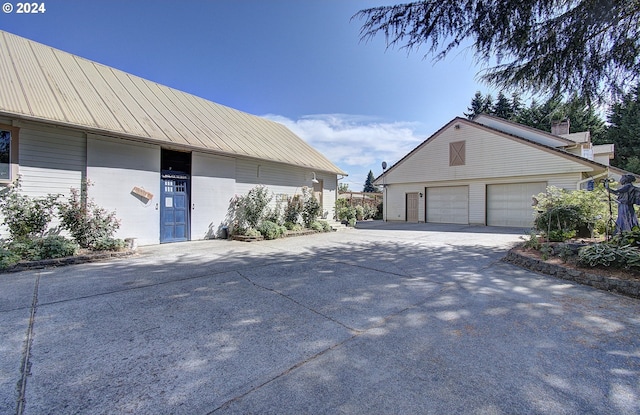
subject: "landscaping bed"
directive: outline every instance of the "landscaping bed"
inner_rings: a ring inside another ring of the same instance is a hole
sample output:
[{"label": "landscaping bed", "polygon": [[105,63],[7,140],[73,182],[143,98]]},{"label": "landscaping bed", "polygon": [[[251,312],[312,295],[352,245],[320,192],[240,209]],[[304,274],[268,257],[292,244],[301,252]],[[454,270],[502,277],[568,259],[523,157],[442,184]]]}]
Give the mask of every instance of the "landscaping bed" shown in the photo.
[{"label": "landscaping bed", "polygon": [[126,250],[118,251],[91,251],[81,252],[73,256],[51,259],[46,259],[34,261],[21,261],[13,265],[6,268],[0,268],[0,273],[8,273],[29,270],[78,264],[101,261],[116,258],[129,257],[137,252],[131,248]]},{"label": "landscaping bed", "polygon": [[[315,230],[309,229],[304,229],[300,230],[289,230],[285,231],[282,237],[286,238],[287,237],[292,237],[309,235],[318,233],[320,232]],[[251,242],[262,241],[266,239],[262,236],[234,235],[230,239],[243,242]]]},{"label": "landscaping bed", "polygon": [[586,285],[592,286],[599,289],[613,292],[640,299],[640,271],[629,269],[621,269],[601,266],[591,267],[581,266],[573,259],[564,260],[558,257],[547,257],[543,252],[533,249],[528,249],[521,245],[510,250],[503,261],[537,272]]}]

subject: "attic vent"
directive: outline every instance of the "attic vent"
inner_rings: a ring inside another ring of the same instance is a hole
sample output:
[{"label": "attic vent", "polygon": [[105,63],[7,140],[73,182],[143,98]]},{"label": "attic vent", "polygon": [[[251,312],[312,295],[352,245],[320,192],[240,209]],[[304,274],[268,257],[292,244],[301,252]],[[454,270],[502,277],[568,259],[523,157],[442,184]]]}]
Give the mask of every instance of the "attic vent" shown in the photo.
[{"label": "attic vent", "polygon": [[449,166],[456,166],[465,165],[465,141],[454,142],[450,143],[449,147]]}]

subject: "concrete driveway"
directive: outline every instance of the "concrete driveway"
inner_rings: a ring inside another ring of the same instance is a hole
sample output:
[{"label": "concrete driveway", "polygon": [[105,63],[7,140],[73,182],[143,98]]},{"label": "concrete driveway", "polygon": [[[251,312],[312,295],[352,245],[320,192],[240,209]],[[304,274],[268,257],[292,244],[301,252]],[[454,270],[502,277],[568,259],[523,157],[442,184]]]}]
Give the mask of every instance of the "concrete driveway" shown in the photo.
[{"label": "concrete driveway", "polygon": [[640,301],[530,272],[498,261],[523,233],[498,228],[368,223],[360,229],[256,243],[209,241],[142,247],[138,256],[106,262],[0,275],[0,406],[2,414],[522,414],[640,414]]}]

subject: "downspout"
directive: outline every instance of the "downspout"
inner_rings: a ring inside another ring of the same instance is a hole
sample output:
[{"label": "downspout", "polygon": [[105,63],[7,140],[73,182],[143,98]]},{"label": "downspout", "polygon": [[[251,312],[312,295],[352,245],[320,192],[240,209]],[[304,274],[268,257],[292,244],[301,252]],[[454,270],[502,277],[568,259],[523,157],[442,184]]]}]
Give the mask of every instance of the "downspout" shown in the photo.
[{"label": "downspout", "polygon": [[576,187],[577,185],[577,190],[580,190],[582,184],[591,180],[594,180],[600,177],[609,175],[609,169],[606,170],[606,171],[602,173],[592,177],[589,177],[585,179],[583,179],[577,182]]}]

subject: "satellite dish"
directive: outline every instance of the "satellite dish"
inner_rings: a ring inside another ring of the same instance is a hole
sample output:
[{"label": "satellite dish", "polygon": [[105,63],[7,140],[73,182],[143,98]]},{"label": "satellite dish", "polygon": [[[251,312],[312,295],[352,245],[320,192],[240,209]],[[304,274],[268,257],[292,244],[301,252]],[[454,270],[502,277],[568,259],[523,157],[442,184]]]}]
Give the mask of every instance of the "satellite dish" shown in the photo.
[{"label": "satellite dish", "polygon": [[387,165],[386,161],[383,161],[382,164],[382,168],[384,171],[387,167]]}]

